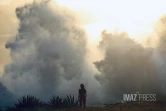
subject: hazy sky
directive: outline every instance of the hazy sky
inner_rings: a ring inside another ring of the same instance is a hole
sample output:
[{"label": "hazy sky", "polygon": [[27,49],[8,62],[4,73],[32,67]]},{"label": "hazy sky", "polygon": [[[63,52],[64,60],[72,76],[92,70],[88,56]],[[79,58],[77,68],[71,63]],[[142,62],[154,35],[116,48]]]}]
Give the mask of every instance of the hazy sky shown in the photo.
[{"label": "hazy sky", "polygon": [[128,32],[133,38],[137,38],[143,35],[145,35],[152,31],[154,23],[157,22],[158,19],[165,14],[166,14],[166,6],[165,8],[166,1],[164,0],[56,0],[60,5],[65,6],[71,8],[75,10],[79,13],[85,11],[83,14],[86,12],[90,15],[91,19],[89,19],[89,23],[85,26],[88,32],[92,35],[94,40],[96,39],[96,36],[100,34],[101,30],[105,29],[113,31],[116,27],[120,30],[124,30]]},{"label": "hazy sky", "polygon": [[[80,20],[90,36],[91,41],[98,41],[101,31],[105,29],[113,31],[117,28],[121,31],[127,31],[131,37],[138,39],[145,37],[145,36],[153,31],[153,26],[159,19],[161,17],[165,14],[166,14],[166,6],[165,8],[166,1],[164,0],[55,0],[59,5],[67,7],[73,9],[79,16]],[[1,73],[3,64],[8,63],[9,53],[10,52],[5,49],[5,45],[9,38],[15,36],[18,27],[14,9],[13,7],[17,6],[17,5],[26,2],[31,1],[33,0],[0,0],[0,25],[4,27],[0,27],[0,52],[4,52],[0,55],[0,71]]]}]

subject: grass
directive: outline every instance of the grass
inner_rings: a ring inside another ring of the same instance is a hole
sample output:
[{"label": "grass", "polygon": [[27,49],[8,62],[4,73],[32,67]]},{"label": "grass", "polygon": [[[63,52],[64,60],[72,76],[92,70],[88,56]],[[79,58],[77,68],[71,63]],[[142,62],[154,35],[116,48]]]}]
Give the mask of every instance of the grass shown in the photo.
[{"label": "grass", "polygon": [[28,108],[39,107],[44,105],[44,102],[43,102],[39,99],[34,96],[30,95],[26,95],[28,96],[24,96],[18,100],[18,101],[15,105],[16,108]]},{"label": "grass", "polygon": [[42,111],[47,110],[54,111],[56,109],[74,108],[79,106],[78,100],[76,99],[75,98],[73,94],[73,96],[71,95],[66,95],[66,97],[62,98],[58,96],[56,97],[57,96],[52,96],[48,102],[44,102],[42,101],[38,98],[32,95],[26,95],[28,96],[24,96],[17,100],[17,101],[13,107],[7,109],[6,111],[36,111],[41,110],[39,111],[44,110]]},{"label": "grass", "polygon": [[141,103],[137,102],[139,103],[122,103],[118,104],[110,105],[103,107],[87,107],[86,109],[82,108],[74,108],[58,109],[53,109],[45,107],[42,107],[30,109],[23,109],[20,111],[166,111],[166,106],[165,106],[161,109],[160,105],[155,103]]},{"label": "grass", "polygon": [[54,96],[46,103],[43,102],[39,99],[34,96],[28,95],[27,96],[23,96],[23,97],[19,99],[13,108],[7,108],[9,109],[5,111],[166,111],[166,100],[160,100],[153,102],[137,102],[119,103],[113,104],[102,106],[103,107],[97,106],[93,107],[93,106],[85,108],[79,108],[78,100],[75,99],[74,96],[68,95],[64,98],[62,98],[58,96]]},{"label": "grass", "polygon": [[64,98],[62,98],[58,96],[57,97],[53,96],[48,102],[48,104],[47,102],[48,106],[59,109],[64,108],[69,108],[78,107],[79,105],[79,103],[77,99],[76,100],[73,94],[73,96],[69,95],[65,95],[67,96]]}]

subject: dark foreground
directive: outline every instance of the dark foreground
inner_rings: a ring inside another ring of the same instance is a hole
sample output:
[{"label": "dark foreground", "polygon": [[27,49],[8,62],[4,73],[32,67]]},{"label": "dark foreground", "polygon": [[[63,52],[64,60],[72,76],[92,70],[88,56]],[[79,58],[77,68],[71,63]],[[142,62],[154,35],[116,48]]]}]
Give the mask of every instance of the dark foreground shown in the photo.
[{"label": "dark foreground", "polygon": [[[92,106],[90,107],[85,108],[87,109],[79,108],[71,108],[61,109],[57,109],[46,107],[31,108],[27,108],[19,109],[21,111],[166,111],[166,101],[163,101],[159,100],[161,101],[151,102],[134,102],[124,103],[120,103],[108,105],[103,106],[103,107],[97,106],[93,107]],[[11,108],[10,111],[13,111]]]}]

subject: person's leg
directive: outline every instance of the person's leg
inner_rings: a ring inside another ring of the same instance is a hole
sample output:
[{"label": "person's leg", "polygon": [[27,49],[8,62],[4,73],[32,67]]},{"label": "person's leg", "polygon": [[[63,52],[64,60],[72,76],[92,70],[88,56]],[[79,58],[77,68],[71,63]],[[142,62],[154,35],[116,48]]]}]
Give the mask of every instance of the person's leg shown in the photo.
[{"label": "person's leg", "polygon": [[79,99],[80,103],[80,107],[82,107],[82,98]]},{"label": "person's leg", "polygon": [[86,107],[86,97],[84,97],[83,100],[83,105],[85,109]]}]

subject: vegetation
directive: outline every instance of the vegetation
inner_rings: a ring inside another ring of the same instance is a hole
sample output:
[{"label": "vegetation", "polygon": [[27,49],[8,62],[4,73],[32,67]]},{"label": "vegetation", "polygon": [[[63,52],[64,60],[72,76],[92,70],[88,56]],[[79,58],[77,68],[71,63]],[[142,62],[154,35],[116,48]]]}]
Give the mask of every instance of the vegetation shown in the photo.
[{"label": "vegetation", "polygon": [[50,100],[46,103],[42,101],[38,98],[32,95],[26,95],[28,96],[24,96],[19,99],[18,100],[12,108],[7,108],[9,109],[5,111],[35,111],[39,109],[48,109],[52,110],[57,109],[71,108],[78,107],[79,105],[79,103],[77,99],[76,100],[73,94],[73,96],[69,95],[66,95],[66,97],[62,98],[59,96],[55,97],[57,96],[52,96],[52,98],[50,98]]},{"label": "vegetation", "polygon": [[52,96],[48,102],[46,103],[42,102],[39,98],[36,97],[31,95],[26,95],[28,96],[23,96],[22,98],[18,99],[18,100],[15,105],[11,108],[7,108],[9,109],[5,111],[166,111],[166,100],[160,100],[153,102],[145,102],[141,101],[139,102],[135,102],[119,103],[102,106],[90,106],[85,109],[77,107],[79,106],[78,100],[74,98],[76,97],[71,95],[67,95],[67,96],[63,98],[59,96]]},{"label": "vegetation", "polygon": [[16,108],[27,108],[25,107],[29,108],[40,107],[44,105],[44,102],[43,102],[39,99],[34,96],[30,95],[26,95],[28,96],[24,96],[18,100],[18,101],[15,105]]},{"label": "vegetation", "polygon": [[53,96],[50,100],[49,102],[48,100],[48,105],[54,108],[58,108],[59,109],[63,107],[63,102],[62,97],[61,99],[58,95],[57,97]]},{"label": "vegetation", "polygon": [[79,103],[77,99],[76,101],[73,94],[73,96],[69,95],[67,95],[66,98],[64,98],[63,102],[66,108],[77,107],[79,106]]},{"label": "vegetation", "polygon": [[78,99],[77,101],[74,97],[74,94],[73,96],[69,95],[68,95],[63,99],[58,96],[57,97],[53,96],[50,100],[49,102],[48,100],[48,105],[54,108],[60,109],[61,108],[67,108],[78,107],[79,105]]}]

